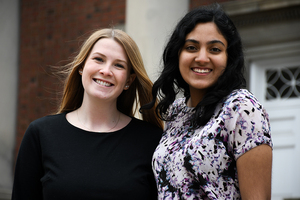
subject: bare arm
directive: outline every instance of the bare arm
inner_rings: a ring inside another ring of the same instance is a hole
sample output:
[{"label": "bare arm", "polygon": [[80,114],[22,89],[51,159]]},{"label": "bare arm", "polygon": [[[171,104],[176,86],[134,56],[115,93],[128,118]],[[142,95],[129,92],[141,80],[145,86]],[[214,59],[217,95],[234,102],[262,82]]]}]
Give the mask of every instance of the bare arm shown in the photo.
[{"label": "bare arm", "polygon": [[272,162],[272,150],[270,146],[264,144],[250,150],[240,157],[237,161],[237,166],[239,185],[241,196],[243,200],[267,200],[271,199],[271,184]]}]

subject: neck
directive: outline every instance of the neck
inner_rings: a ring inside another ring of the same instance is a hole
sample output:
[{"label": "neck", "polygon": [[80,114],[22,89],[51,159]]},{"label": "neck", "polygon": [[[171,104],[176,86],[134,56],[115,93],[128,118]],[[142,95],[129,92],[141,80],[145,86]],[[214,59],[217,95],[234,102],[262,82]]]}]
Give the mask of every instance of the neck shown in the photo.
[{"label": "neck", "polygon": [[81,127],[90,131],[99,132],[108,132],[114,130],[117,126],[119,122],[121,114],[117,109],[116,104],[116,102],[111,102],[103,103],[105,102],[98,103],[94,103],[90,101],[83,100],[81,107],[76,110],[76,114],[79,122],[83,127]]},{"label": "neck", "polygon": [[202,98],[195,98],[194,96],[190,96],[190,97],[187,101],[187,106],[190,107],[196,107],[197,106],[200,101],[201,103]]},{"label": "neck", "polygon": [[199,102],[201,102],[205,94],[205,90],[199,90],[192,88],[190,88],[190,97],[187,102],[187,106],[191,107],[195,107],[197,106]]}]

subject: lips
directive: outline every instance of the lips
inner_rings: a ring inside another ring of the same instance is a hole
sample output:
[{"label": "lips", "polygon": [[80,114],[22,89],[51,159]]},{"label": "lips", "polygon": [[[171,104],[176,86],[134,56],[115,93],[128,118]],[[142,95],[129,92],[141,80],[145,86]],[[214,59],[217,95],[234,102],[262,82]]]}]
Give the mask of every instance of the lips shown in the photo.
[{"label": "lips", "polygon": [[112,86],[113,84],[110,83],[102,80],[97,79],[93,79],[97,84],[108,87]]},{"label": "lips", "polygon": [[211,69],[207,69],[206,67],[206,69],[200,68],[192,68],[192,72],[193,71],[197,73],[208,73],[212,71]]}]

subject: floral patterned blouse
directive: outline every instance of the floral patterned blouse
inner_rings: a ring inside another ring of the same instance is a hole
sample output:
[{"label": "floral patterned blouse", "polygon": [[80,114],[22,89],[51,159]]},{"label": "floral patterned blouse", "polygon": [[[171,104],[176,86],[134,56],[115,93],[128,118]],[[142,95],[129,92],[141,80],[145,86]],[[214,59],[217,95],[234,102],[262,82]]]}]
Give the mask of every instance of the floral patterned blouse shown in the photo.
[{"label": "floral patterned blouse", "polygon": [[246,152],[259,145],[266,144],[272,147],[273,145],[271,140],[269,119],[268,115],[263,107],[253,95],[247,89],[240,89],[232,92],[223,102],[219,104],[210,120],[206,125],[194,130],[191,129],[190,117],[194,112],[193,108],[187,107],[185,98],[178,99],[169,107],[168,117],[175,116],[175,121],[167,121],[164,133],[160,142],[154,153],[152,163],[158,189],[158,199],[191,199],[195,200],[200,199],[241,199],[239,189],[236,165],[236,160]]}]

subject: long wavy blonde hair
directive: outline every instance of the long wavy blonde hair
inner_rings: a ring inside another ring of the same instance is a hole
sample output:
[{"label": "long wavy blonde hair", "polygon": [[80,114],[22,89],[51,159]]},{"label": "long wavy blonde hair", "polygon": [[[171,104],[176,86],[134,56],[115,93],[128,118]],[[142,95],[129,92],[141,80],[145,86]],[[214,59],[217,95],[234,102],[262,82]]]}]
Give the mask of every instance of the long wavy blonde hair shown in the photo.
[{"label": "long wavy blonde hair", "polygon": [[[129,59],[131,68],[131,73],[135,73],[136,77],[128,90],[124,90],[118,98],[117,101],[117,107],[119,111],[129,116],[133,116],[137,110],[139,105],[143,105],[149,103],[152,99],[152,86],[153,84],[149,78],[145,69],[141,55],[138,47],[131,37],[123,31],[116,29],[102,29],[94,32],[83,44],[79,52],[72,62],[66,65],[66,71],[64,71],[67,75],[64,85],[64,88],[60,106],[57,113],[68,112],[78,109],[81,105],[83,100],[84,89],[81,81],[81,77],[77,70],[84,67],[85,62],[91,51],[95,43],[102,38],[112,38],[120,44],[122,45]],[[142,113],[143,120],[151,123],[163,129],[163,122],[155,115],[155,110],[154,108],[150,110],[144,110]]]}]

